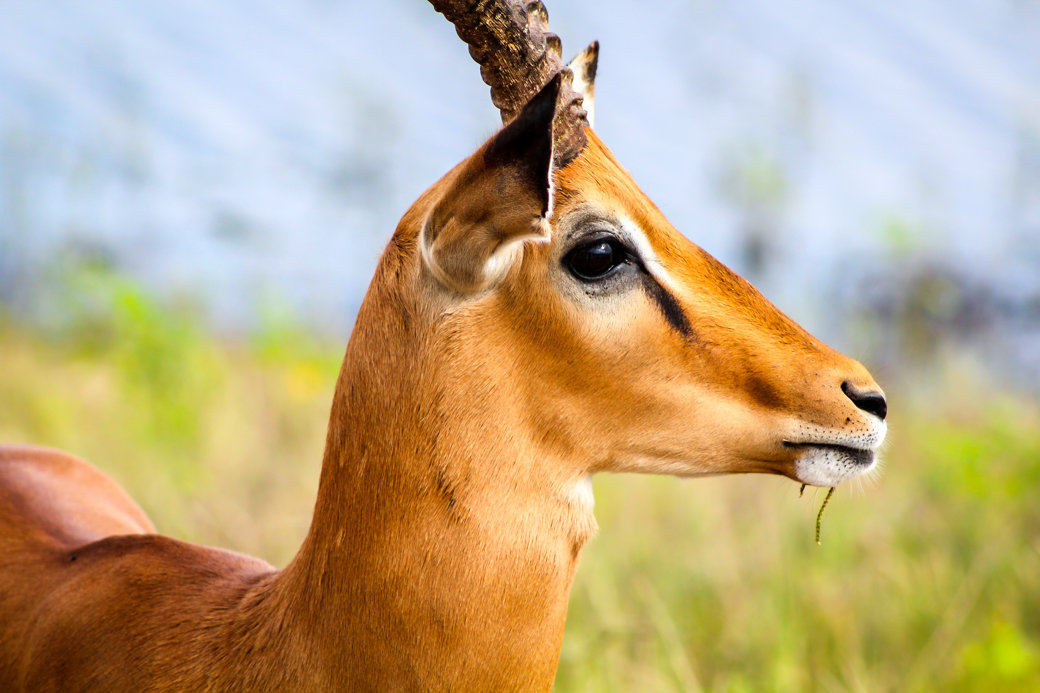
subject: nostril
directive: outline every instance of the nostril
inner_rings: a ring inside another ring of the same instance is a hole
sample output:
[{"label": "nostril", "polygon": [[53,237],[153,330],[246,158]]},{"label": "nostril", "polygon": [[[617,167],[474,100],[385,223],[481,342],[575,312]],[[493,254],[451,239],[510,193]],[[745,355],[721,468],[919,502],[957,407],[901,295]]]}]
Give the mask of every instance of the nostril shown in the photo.
[{"label": "nostril", "polygon": [[887,403],[883,395],[875,391],[860,391],[846,381],[842,383],[841,389],[857,407],[878,417],[879,419],[884,420],[887,415]]},{"label": "nostril", "polygon": [[887,415],[887,402],[883,395],[876,393],[870,393],[857,399],[853,399],[854,403],[861,409],[878,417],[879,419],[884,420]]}]

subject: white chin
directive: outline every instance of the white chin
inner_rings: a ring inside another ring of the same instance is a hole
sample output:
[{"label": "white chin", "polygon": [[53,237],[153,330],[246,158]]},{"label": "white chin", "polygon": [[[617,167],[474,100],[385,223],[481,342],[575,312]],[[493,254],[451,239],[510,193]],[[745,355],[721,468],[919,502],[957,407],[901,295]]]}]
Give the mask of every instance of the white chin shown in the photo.
[{"label": "white chin", "polygon": [[874,451],[832,446],[809,446],[795,465],[795,476],[800,482],[811,485],[825,487],[832,487],[870,471],[877,463],[877,457]]}]

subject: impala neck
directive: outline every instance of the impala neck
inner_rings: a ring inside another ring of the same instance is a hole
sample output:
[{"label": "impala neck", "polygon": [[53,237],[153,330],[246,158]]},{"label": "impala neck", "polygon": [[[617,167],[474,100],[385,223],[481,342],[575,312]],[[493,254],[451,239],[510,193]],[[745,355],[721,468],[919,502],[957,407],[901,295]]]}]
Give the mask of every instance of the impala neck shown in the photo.
[{"label": "impala neck", "polygon": [[376,279],[360,313],[337,385],[313,524],[299,555],[280,578],[279,590],[310,610],[297,616],[313,643],[321,643],[322,667],[333,674],[330,683],[371,683],[373,688],[422,687],[497,690],[524,682],[526,688],[549,689],[553,681],[563,632],[569,591],[580,549],[595,527],[591,505],[580,491],[581,479],[528,441],[512,422],[509,388],[496,387],[480,366],[452,364],[442,354],[453,351],[420,325],[410,306],[388,305]]}]

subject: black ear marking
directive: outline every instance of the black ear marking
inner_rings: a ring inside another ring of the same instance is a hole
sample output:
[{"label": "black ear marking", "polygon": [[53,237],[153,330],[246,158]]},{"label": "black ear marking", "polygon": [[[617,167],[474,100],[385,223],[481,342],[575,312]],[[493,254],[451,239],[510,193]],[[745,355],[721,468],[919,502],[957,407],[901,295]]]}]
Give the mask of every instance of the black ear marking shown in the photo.
[{"label": "black ear marking", "polygon": [[593,40],[581,55],[587,56],[582,63],[583,69],[583,73],[582,77],[585,82],[591,85],[595,82],[598,66],[599,44],[599,40]]},{"label": "black ear marking", "polygon": [[489,167],[498,164],[517,168],[535,184],[542,206],[542,216],[547,215],[550,205],[550,179],[552,171],[553,123],[556,110],[556,105],[562,82],[562,75],[558,72],[541,90],[530,99],[518,116],[505,127],[489,142],[485,152],[485,162]]}]

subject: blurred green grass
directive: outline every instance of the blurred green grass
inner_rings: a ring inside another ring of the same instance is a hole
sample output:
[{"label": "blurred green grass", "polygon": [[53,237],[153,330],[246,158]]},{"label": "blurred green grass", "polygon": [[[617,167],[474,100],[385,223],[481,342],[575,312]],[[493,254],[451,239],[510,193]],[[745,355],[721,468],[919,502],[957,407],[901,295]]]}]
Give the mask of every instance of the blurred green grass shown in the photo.
[{"label": "blurred green grass", "polygon": [[[997,392],[955,370],[930,383],[887,382],[892,414],[884,473],[877,480],[839,489],[823,518],[822,548],[813,543],[815,517],[823,492],[799,494],[797,483],[754,475],[682,482],[663,478],[600,476],[595,482],[599,534],[586,548],[573,590],[557,685],[559,691],[1037,691],[1040,683],[1040,404],[1026,397]],[[332,391],[344,343],[322,342],[283,319],[272,318],[248,339],[219,338],[200,330],[193,310],[161,305],[125,279],[89,272],[75,279],[73,318],[43,329],[0,316],[0,440],[56,446],[91,460],[126,486],[165,534],[256,554],[278,565],[289,561],[309,525]]]}]

